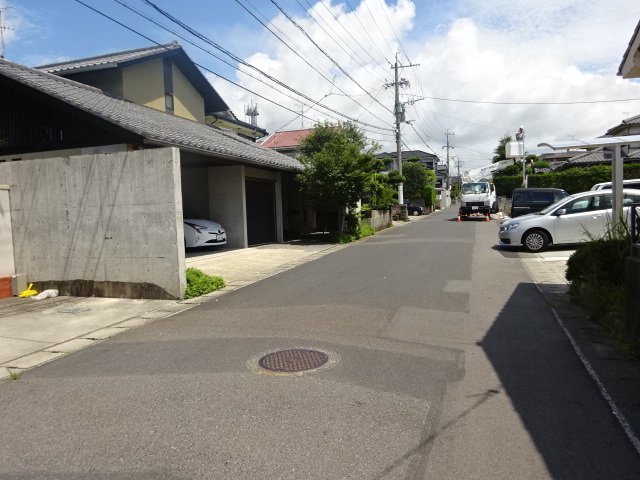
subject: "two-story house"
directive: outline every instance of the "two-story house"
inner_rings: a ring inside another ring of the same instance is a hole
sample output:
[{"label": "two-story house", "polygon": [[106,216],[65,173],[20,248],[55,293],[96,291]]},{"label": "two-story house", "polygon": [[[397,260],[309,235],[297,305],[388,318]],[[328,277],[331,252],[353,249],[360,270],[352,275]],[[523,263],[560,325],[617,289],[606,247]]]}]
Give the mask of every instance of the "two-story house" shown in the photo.
[{"label": "two-story house", "polygon": [[0,236],[1,277],[16,273],[26,275],[28,281],[52,286],[67,294],[167,298],[180,298],[184,291],[183,211],[219,222],[227,229],[228,246],[241,248],[257,244],[283,241],[288,229],[288,212],[298,208],[290,202],[294,189],[293,176],[302,167],[297,160],[265,148],[250,140],[267,133],[234,118],[228,107],[178,45],[172,44],[151,49],[140,49],[34,69],[0,59],[0,201],[3,207],[0,225],[9,225]]}]

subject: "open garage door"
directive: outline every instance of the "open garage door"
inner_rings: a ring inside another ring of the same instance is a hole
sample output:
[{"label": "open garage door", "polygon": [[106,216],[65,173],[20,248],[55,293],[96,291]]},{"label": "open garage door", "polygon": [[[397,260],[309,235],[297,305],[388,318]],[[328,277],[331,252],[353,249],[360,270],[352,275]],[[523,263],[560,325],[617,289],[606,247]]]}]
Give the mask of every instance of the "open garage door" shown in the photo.
[{"label": "open garage door", "polygon": [[268,180],[249,178],[245,178],[246,194],[247,226],[248,245],[256,245],[276,242],[276,182]]}]

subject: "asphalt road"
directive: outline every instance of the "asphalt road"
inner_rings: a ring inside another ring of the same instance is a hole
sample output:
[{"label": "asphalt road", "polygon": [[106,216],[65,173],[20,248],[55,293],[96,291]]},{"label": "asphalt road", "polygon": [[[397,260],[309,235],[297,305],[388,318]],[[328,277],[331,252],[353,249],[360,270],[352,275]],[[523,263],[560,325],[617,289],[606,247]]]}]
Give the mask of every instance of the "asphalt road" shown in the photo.
[{"label": "asphalt road", "polygon": [[[517,256],[495,248],[498,222],[455,222],[455,210],[447,210],[398,229],[394,229],[176,315],[139,328],[27,372],[19,381],[5,382],[0,390],[3,417],[0,432],[0,479],[469,479],[640,479],[640,459],[590,379]],[[297,348],[311,349],[326,354],[330,361],[317,370],[297,375],[265,373],[256,363],[268,353]]]}]

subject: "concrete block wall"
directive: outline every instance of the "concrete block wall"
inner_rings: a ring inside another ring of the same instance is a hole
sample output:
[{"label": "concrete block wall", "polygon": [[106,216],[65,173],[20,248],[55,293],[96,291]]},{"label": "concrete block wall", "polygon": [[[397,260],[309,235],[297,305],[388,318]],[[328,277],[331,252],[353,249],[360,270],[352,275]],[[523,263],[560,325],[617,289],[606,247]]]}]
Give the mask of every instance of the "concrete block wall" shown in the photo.
[{"label": "concrete block wall", "polygon": [[385,210],[371,210],[371,218],[364,218],[362,222],[372,227],[377,231],[378,231],[389,227],[393,225],[390,208]]},{"label": "concrete block wall", "polygon": [[180,179],[180,153],[175,147],[118,153],[28,160],[0,164],[0,183],[10,185],[12,222],[15,250],[16,272],[26,274],[27,281],[39,284],[40,288],[58,288],[61,294],[143,298],[182,298],[186,284],[182,222],[182,197]]}]

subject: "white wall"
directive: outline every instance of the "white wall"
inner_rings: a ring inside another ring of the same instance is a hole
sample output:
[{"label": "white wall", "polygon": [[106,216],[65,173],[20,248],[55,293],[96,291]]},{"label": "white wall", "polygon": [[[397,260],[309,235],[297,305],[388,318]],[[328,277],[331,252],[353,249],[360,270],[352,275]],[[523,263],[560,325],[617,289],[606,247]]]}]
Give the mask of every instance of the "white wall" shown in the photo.
[{"label": "white wall", "polygon": [[11,185],[12,222],[17,272],[26,274],[28,282],[58,282],[62,294],[71,289],[81,289],[82,295],[125,296],[159,298],[182,298],[185,287],[185,274],[179,152],[175,147],[118,153],[39,159],[0,163],[0,184]]}]

